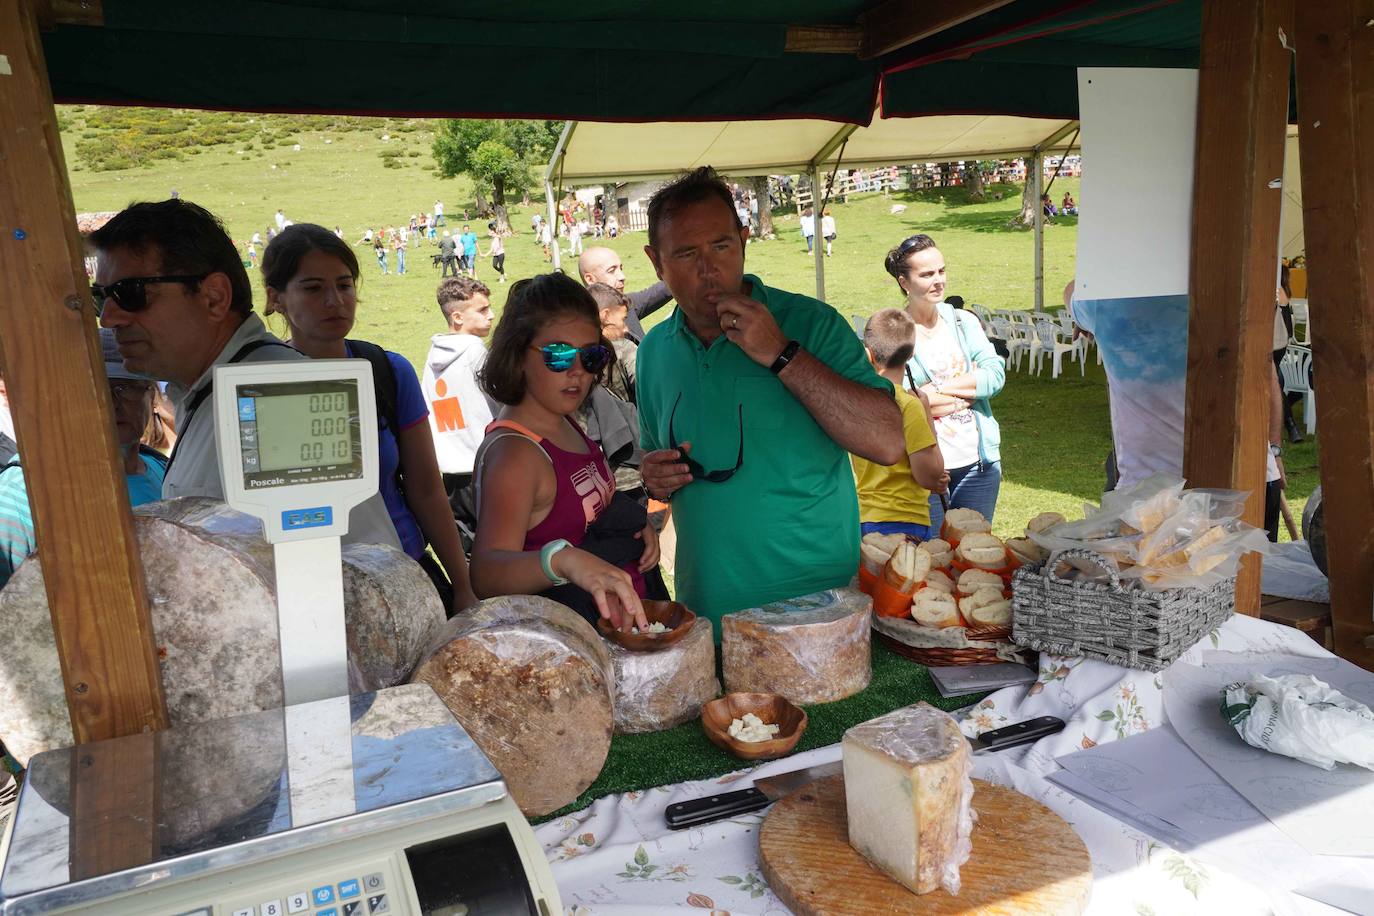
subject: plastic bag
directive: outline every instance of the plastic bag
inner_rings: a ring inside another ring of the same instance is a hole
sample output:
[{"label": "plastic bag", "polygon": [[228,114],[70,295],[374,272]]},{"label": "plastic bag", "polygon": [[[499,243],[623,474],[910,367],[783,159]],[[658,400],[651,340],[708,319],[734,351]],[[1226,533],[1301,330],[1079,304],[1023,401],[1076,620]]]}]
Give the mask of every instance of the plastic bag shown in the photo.
[{"label": "plastic bag", "polygon": [[1211,525],[1190,539],[1179,542],[1171,551],[1156,558],[1153,563],[1127,567],[1120,572],[1122,583],[1137,580],[1151,588],[1207,587],[1237,574],[1242,556],[1251,551],[1264,553],[1269,545],[1265,533],[1236,519],[1230,519],[1219,525]]},{"label": "plastic bag", "polygon": [[1260,675],[1247,683],[1234,683],[1222,689],[1221,713],[1248,744],[1331,771],[1337,763],[1350,763],[1374,770],[1374,711],[1309,675],[1289,675],[1273,678]]}]

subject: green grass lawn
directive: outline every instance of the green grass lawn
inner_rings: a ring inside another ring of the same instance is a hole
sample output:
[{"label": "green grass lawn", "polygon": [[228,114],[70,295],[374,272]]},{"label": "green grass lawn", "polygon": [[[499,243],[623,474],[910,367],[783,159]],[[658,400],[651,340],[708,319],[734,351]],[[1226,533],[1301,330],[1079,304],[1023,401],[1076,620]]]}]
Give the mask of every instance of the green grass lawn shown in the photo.
[{"label": "green grass lawn", "polygon": [[[278,207],[293,221],[341,226],[351,243],[369,226],[396,225],[443,199],[450,229],[458,230],[464,206],[472,207],[472,185],[465,179],[442,180],[430,169],[431,123],[352,119],[350,129],[307,129],[273,145],[240,151],[233,144],[213,146],[179,160],[163,159],[143,168],[97,172],[79,164],[73,152],[83,130],[83,109],[63,109],[71,123],[63,135],[77,211],[117,210],[132,201],[165,199],[172,189],[218,214],[235,240],[246,242],[256,230],[264,233]],[[1005,228],[1019,207],[1019,186],[995,186],[984,203],[972,203],[963,189],[851,196],[846,204],[832,204],[838,238],[826,266],[827,300],[846,316],[865,316],[903,300],[881,263],[887,250],[915,231],[933,235],[949,265],[949,292],[994,308],[1033,308],[1033,234]],[[995,528],[1010,536],[1039,511],[1056,510],[1076,518],[1083,503],[1099,499],[1110,435],[1105,375],[1094,362],[1081,379],[1076,365],[1067,363],[1060,379],[1009,372],[1006,387],[992,404],[1003,430],[1004,483]],[[444,329],[433,296],[439,277],[428,258],[436,249],[428,244],[410,252],[407,276],[381,276],[370,248],[356,247],[363,273],[357,335],[393,349],[419,365],[427,352],[429,336]],[[813,259],[806,252],[795,214],[776,213],[777,239],[748,245],[746,268],[776,287],[814,291]],[[1074,271],[1077,219],[1065,218],[1045,228],[1045,302],[1056,308]],[[550,269],[529,231],[529,213],[542,206],[541,193],[530,208],[510,208],[515,236],[507,241],[507,273],[513,280]],[[1318,480],[1316,446],[1310,441],[1286,449],[1290,502],[1296,514]],[[621,253],[632,290],[656,279],[643,249],[647,235],[632,231],[606,243]],[[1056,200],[1069,190],[1086,208],[1077,179],[1058,179],[1052,193]],[[399,149],[399,167],[385,168],[381,154]],[[491,283],[495,278],[487,261],[479,261],[479,276]],[[492,301],[499,311],[505,294],[497,287]],[[260,277],[253,277],[258,304],[262,302]],[[484,221],[473,220],[474,231],[484,235]]]}]

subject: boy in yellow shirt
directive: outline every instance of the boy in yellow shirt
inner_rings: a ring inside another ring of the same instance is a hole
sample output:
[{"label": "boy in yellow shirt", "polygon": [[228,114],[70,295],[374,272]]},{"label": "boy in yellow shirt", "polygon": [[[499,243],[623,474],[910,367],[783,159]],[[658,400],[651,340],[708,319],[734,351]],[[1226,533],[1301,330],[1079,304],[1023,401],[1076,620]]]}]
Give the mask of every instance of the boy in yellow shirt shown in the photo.
[{"label": "boy in yellow shirt", "polygon": [[863,339],[868,358],[878,374],[892,382],[903,419],[906,458],[891,466],[879,465],[851,454],[859,500],[862,535],[875,532],[908,534],[924,540],[930,536],[929,492],[947,493],[949,478],[933,429],[924,395],[919,391],[914,395],[903,390],[902,370],[914,351],[915,324],[904,310],[889,308],[875,313],[866,324]]}]

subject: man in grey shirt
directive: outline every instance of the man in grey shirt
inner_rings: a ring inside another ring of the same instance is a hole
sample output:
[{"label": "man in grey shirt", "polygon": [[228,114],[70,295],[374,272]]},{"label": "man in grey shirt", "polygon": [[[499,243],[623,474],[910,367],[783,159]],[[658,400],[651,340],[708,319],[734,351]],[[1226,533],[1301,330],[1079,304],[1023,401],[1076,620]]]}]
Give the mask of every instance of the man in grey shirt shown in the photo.
[{"label": "man in grey shirt", "polygon": [[[585,249],[579,258],[578,271],[585,285],[590,286],[595,283],[604,283],[621,293],[625,292],[626,279],[620,255],[610,248],[596,246]],[[643,340],[646,333],[640,321],[673,299],[665,283],[659,281],[651,286],[633,293],[626,294],[630,302],[625,324],[628,336],[637,344]]]},{"label": "man in grey shirt", "polygon": [[[252,310],[250,281],[232,241],[212,213],[180,199],[132,204],[90,236],[98,257],[94,293],[102,327],[112,329],[127,369],[168,382],[166,392],[175,406],[178,438],[163,483],[162,497],[196,496],[225,499],[216,452],[212,387],[214,367],[230,363],[300,360],[308,358],[275,338]],[[346,542],[381,543],[400,548],[399,538],[379,494],[352,510]]]}]

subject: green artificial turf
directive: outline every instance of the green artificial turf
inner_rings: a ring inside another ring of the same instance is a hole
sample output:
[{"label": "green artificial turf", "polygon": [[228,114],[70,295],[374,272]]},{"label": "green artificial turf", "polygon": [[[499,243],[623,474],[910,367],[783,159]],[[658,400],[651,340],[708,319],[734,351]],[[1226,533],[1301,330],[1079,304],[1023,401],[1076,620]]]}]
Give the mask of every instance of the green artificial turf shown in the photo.
[{"label": "green artificial turf", "polygon": [[[722,775],[752,765],[709,743],[699,719],[665,731],[647,734],[614,736],[604,768],[595,782],[572,803],[542,820],[548,820],[577,811],[605,796]],[[797,753],[838,742],[847,728],[900,707],[924,701],[944,710],[955,710],[979,701],[985,693],[949,699],[941,697],[926,667],[904,659],[874,640],[872,651],[872,682],[866,690],[845,700],[805,707],[810,722],[796,749]]]}]

